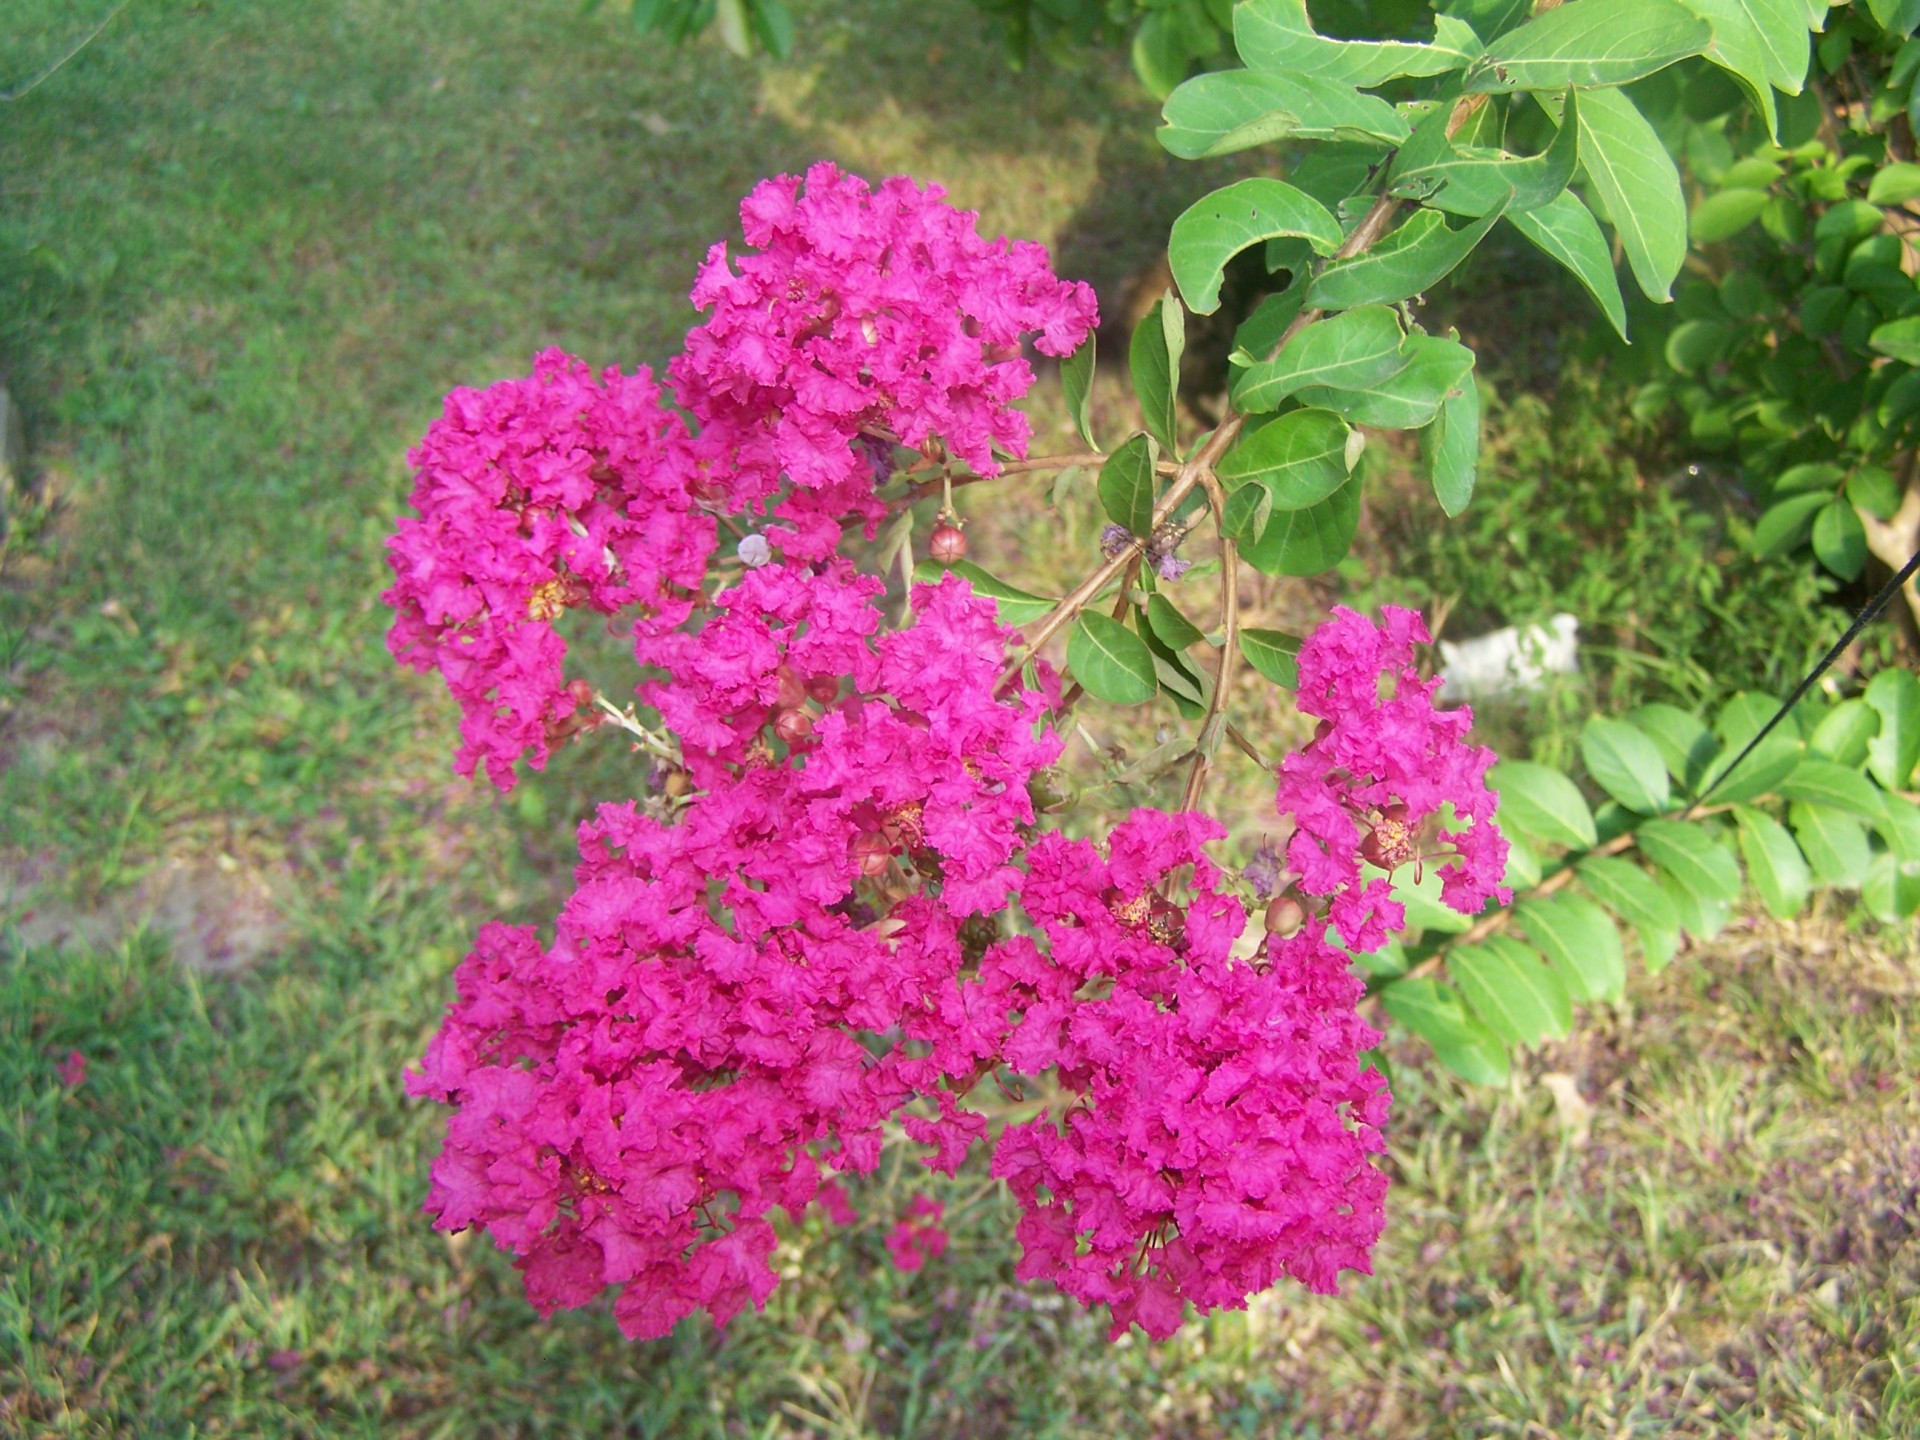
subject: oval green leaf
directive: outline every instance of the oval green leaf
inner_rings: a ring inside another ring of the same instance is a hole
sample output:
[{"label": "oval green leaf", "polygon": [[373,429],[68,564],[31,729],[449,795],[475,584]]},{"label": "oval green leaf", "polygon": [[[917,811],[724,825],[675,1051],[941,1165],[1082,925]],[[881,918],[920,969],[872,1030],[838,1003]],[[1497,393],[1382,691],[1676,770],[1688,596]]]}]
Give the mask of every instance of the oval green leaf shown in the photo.
[{"label": "oval green leaf", "polygon": [[1730,850],[1710,836],[1699,823],[1651,819],[1636,831],[1636,842],[1643,854],[1697,900],[1730,905],[1739,899],[1741,881],[1739,865]]},{"label": "oval green leaf", "polygon": [[1489,1029],[1469,1013],[1455,989],[1425,976],[1395,981],[1380,992],[1384,1009],[1397,1022],[1429,1042],[1443,1065],[1473,1084],[1505,1085],[1509,1074],[1509,1059],[1505,1044]]},{"label": "oval green leaf", "polygon": [[1109,518],[1135,535],[1144,538],[1151,534],[1156,495],[1158,448],[1153,438],[1145,434],[1135,434],[1114,452],[1102,467],[1097,486],[1102,505]]},{"label": "oval green leaf", "polygon": [[1618,998],[1624,991],[1626,974],[1624,953],[1619,932],[1607,913],[1592,902],[1578,896],[1561,894],[1517,906],[1513,917],[1556,970],[1574,999],[1590,1001]]},{"label": "oval green leaf", "polygon": [[1108,703],[1126,705],[1143,703],[1153,698],[1158,688],[1154,657],[1145,642],[1118,621],[1098,613],[1083,613],[1074,624],[1067,647],[1067,664],[1073,676],[1089,694]]},{"label": "oval green leaf", "polygon": [[1581,750],[1587,769],[1597,783],[1625,807],[1644,815],[1656,814],[1667,807],[1670,797],[1669,779],[1660,750],[1639,728],[1625,721],[1594,716],[1582,731]]},{"label": "oval green leaf", "polygon": [[1299,331],[1270,359],[1248,365],[1233,381],[1232,394],[1235,407],[1246,414],[1274,411],[1285,398],[1310,385],[1349,390],[1368,388],[1406,367],[1411,357],[1404,352],[1402,327],[1394,311],[1384,306],[1368,306],[1316,321]]},{"label": "oval green leaf", "polygon": [[1495,936],[1475,945],[1462,946],[1448,954],[1448,969],[1469,1005],[1496,1035],[1512,1043],[1534,1045],[1544,1038],[1565,1036],[1570,1028],[1572,1015],[1571,997],[1563,980],[1527,947],[1507,937]]},{"label": "oval green leaf", "polygon": [[1497,822],[1540,840],[1576,849],[1588,849],[1598,841],[1592,813],[1574,783],[1558,770],[1533,762],[1508,760],[1494,766],[1488,775],[1488,784],[1498,794]]},{"label": "oval green leaf", "polygon": [[1279,237],[1304,238],[1317,254],[1330,255],[1344,239],[1340,223],[1327,208],[1296,187],[1272,178],[1257,177],[1243,180],[1207,195],[1184,212],[1173,224],[1168,250],[1173,277],[1188,308],[1202,315],[1216,311],[1225,267],[1232,258],[1253,244]]}]

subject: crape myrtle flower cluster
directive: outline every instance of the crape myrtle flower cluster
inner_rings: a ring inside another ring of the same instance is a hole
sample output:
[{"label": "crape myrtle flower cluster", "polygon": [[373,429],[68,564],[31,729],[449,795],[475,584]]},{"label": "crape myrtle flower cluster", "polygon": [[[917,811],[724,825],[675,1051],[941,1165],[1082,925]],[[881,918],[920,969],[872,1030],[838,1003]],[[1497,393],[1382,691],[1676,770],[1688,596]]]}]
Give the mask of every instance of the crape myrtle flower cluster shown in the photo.
[{"label": "crape myrtle flower cluster", "polygon": [[[748,252],[712,251],[693,294],[708,316],[668,368],[676,411],[649,378],[542,354],[531,377],[456,393],[413,456],[416,511],[391,542],[394,655],[443,676],[463,711],[459,767],[509,789],[516,767],[595,723],[597,691],[567,667],[555,621],[585,609],[630,635],[640,675],[632,690],[671,738],[677,799],[608,802],[580,830],[576,887],[551,931],[489,923],[454,976],[457,995],[408,1089],[452,1107],[427,1206],[443,1230],[481,1227],[516,1257],[530,1301],[546,1314],[606,1294],[629,1336],[658,1337],[699,1308],[720,1324],[772,1293],[778,1215],[859,1219],[842,1179],[873,1172],[890,1133],[949,1175],[980,1145],[1019,1205],[1020,1269],[1158,1338],[1196,1309],[1236,1307],[1288,1275],[1321,1292],[1368,1263],[1384,1217],[1385,1178],[1373,1163],[1390,1102],[1346,952],[1401,922],[1359,861],[1389,869],[1428,816],[1451,816],[1447,901],[1474,909],[1496,885],[1504,854],[1463,712],[1437,713],[1410,663],[1418,619],[1390,611],[1384,629],[1345,611],[1301,650],[1302,707],[1323,720],[1318,737],[1282,768],[1278,801],[1293,838],[1264,859],[1257,899],[1291,886],[1323,906],[1283,932],[1257,923],[1204,848],[1224,833],[1207,817],[1138,809],[1097,842],[1046,829],[1032,799],[1060,754],[1061,683],[1041,659],[1001,685],[1015,637],[959,574],[913,589],[907,621],[889,625],[882,586],[840,554],[844,534],[873,531],[897,446],[993,474],[999,456],[1025,455],[1026,341],[1059,355],[1083,343],[1096,318],[1090,291],[1055,278],[1040,247],[981,241],[970,216],[902,178],[876,188],[822,166],[759,186],[741,208]],[[924,1195],[884,1235],[895,1264],[916,1271],[946,1249],[940,1205]],[[998,1092],[1032,1085],[1047,1107],[993,1134]],[[719,517],[747,538],[719,551]]]}]

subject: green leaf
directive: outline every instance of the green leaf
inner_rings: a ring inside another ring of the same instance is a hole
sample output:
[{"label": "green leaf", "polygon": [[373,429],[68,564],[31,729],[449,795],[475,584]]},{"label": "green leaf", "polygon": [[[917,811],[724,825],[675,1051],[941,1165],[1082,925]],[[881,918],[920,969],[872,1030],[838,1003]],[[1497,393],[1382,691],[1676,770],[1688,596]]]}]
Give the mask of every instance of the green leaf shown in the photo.
[{"label": "green leaf", "polygon": [[1871,773],[1886,791],[1909,790],[1916,761],[1920,761],[1920,682],[1908,671],[1891,669],[1880,672],[1868,685],[1863,697],[1880,717],[1879,731],[1868,743],[1867,764]]},{"label": "green leaf", "polygon": [[1148,14],[1134,34],[1131,49],[1133,68],[1142,83],[1156,98],[1163,99],[1187,76],[1193,56],[1186,30],[1173,11],[1161,10]]},{"label": "green leaf", "polygon": [[1809,54],[1808,24],[1796,0],[1682,0],[1694,11],[1710,22],[1714,39],[1706,52],[1707,58],[1731,74],[1761,113],[1769,137],[1777,137],[1778,127],[1773,87],[1798,95],[1807,69]]},{"label": "green leaf", "polygon": [[1735,810],[1740,849],[1749,873],[1769,913],[1779,919],[1793,918],[1805,907],[1812,882],[1811,872],[1797,845],[1784,827],[1765,814],[1742,805]]},{"label": "green leaf", "polygon": [[1690,235],[1694,243],[1705,245],[1724,241],[1747,227],[1766,209],[1770,197],[1767,191],[1751,188],[1731,188],[1706,196],[1694,207],[1690,222]]},{"label": "green leaf", "polygon": [[1657,814],[1668,806],[1670,795],[1669,779],[1659,747],[1638,728],[1627,722],[1597,716],[1589,720],[1582,733],[1581,749],[1584,761],[1595,781],[1621,804],[1641,814]]},{"label": "green leaf", "polygon": [[1496,936],[1476,945],[1462,946],[1448,954],[1448,969],[1470,1006],[1495,1034],[1511,1043],[1534,1045],[1547,1036],[1560,1037],[1569,1032],[1572,1016],[1571,996],[1562,980],[1527,947],[1507,937]]},{"label": "green leaf", "polygon": [[1869,11],[1882,28],[1891,34],[1905,39],[1920,23],[1920,0],[1868,0]]},{"label": "green leaf", "polygon": [[790,57],[795,36],[795,25],[791,14],[782,0],[749,0],[749,15],[755,35],[771,55],[783,60]]},{"label": "green leaf", "polygon": [[1642,930],[1650,929],[1668,931],[1677,929],[1679,921],[1670,898],[1653,877],[1636,865],[1619,857],[1591,856],[1579,862],[1576,873],[1593,895],[1622,918]]},{"label": "green leaf", "polygon": [[1361,486],[1358,480],[1350,480],[1324,500],[1308,508],[1274,514],[1259,539],[1242,542],[1240,556],[1264,574],[1310,576],[1326,572],[1346,556],[1358,528],[1361,506]]},{"label": "green leaf", "polygon": [[1067,647],[1067,664],[1074,677],[1089,694],[1108,703],[1124,705],[1139,704],[1153,698],[1158,688],[1154,658],[1146,643],[1117,620],[1097,613],[1084,613],[1075,621]]},{"label": "green leaf", "polygon": [[1248,67],[1285,74],[1308,73],[1358,88],[1372,88],[1397,77],[1429,77],[1462,68],[1480,53],[1482,47],[1469,26],[1449,16],[1437,17],[1434,43],[1350,41],[1319,36],[1311,25],[1304,0],[1248,0],[1234,6],[1234,34],[1237,51]]},{"label": "green leaf", "polygon": [[1151,535],[1156,497],[1158,447],[1152,436],[1137,433],[1111,454],[1101,469],[1097,485],[1103,508],[1111,520],[1143,539]]},{"label": "green leaf", "polygon": [[[1337,415],[1322,409],[1303,409],[1282,415],[1244,435],[1222,459],[1215,472],[1239,504],[1241,519],[1249,512],[1254,496],[1239,493],[1251,487],[1265,493],[1272,511],[1300,510],[1319,503],[1347,483],[1351,471],[1345,459],[1350,429]],[[1228,531],[1240,539],[1244,528],[1232,523],[1235,506],[1230,499]]]},{"label": "green leaf", "polygon": [[1090,448],[1099,449],[1091,427],[1090,404],[1096,353],[1096,336],[1089,331],[1086,341],[1068,357],[1061,361],[1060,371],[1063,390],[1069,412],[1079,436]]},{"label": "green leaf", "polygon": [[1294,282],[1282,293],[1265,297],[1234,333],[1235,347],[1254,356],[1265,357],[1271,354],[1288,326],[1297,315],[1304,300],[1306,283],[1303,278]]},{"label": "green leaf", "polygon": [[1808,537],[1816,514],[1831,500],[1826,493],[1803,493],[1790,496],[1765,510],[1756,522],[1750,544],[1751,551],[1757,558],[1768,558],[1792,551]]},{"label": "green leaf", "polygon": [[1438,210],[1420,209],[1364,254],[1328,264],[1308,286],[1307,304],[1330,310],[1350,310],[1363,305],[1396,303],[1419,294],[1441,280],[1469,255],[1506,208],[1504,199],[1495,209],[1457,231],[1449,228]]},{"label": "green leaf", "polygon": [[1135,606],[1132,615],[1140,636],[1153,656],[1156,678],[1161,692],[1186,720],[1202,719],[1212,692],[1212,679],[1195,666],[1181,650],[1167,644],[1155,631],[1145,611]]},{"label": "green leaf", "polygon": [[1251,70],[1232,70],[1200,75],[1183,83],[1167,99],[1162,113],[1166,123],[1157,133],[1163,147],[1178,157],[1191,160],[1230,153],[1287,138],[1323,141],[1369,141],[1388,146],[1402,143],[1411,131],[1391,105],[1344,85],[1310,75],[1281,75]]},{"label": "green leaf", "polygon": [[1920,315],[1892,320],[1874,327],[1868,337],[1868,345],[1871,350],[1906,364],[1920,366]]},{"label": "green leaf", "polygon": [[1465,88],[1470,92],[1544,91],[1624,85],[1681,60],[1704,52],[1713,37],[1709,25],[1672,0],[1571,0],[1496,39],[1466,71]]},{"label": "green leaf", "polygon": [[1741,333],[1737,327],[1717,321],[1687,320],[1677,325],[1669,334],[1663,350],[1669,367],[1683,374],[1694,374],[1722,360]]},{"label": "green leaf", "polygon": [[1771,492],[1775,499],[1789,494],[1819,492],[1830,496],[1845,474],[1839,466],[1822,462],[1814,462],[1791,466],[1772,481]]},{"label": "green leaf", "polygon": [[1792,773],[1778,788],[1780,795],[1789,800],[1806,802],[1845,812],[1870,822],[1877,822],[1883,814],[1882,793],[1854,768],[1814,755],[1808,755],[1800,761]]},{"label": "green leaf", "polygon": [[1350,390],[1365,389],[1399,372],[1411,359],[1402,349],[1403,333],[1396,312],[1384,306],[1368,306],[1316,321],[1296,333],[1271,360],[1258,361],[1242,370],[1232,384],[1233,403],[1244,415],[1275,410],[1281,401],[1304,387],[1317,386]]},{"label": "green leaf", "polygon": [[1173,278],[1188,308],[1201,315],[1216,311],[1226,263],[1245,248],[1269,239],[1289,236],[1304,239],[1317,254],[1331,255],[1345,238],[1339,222],[1327,208],[1296,187],[1271,178],[1249,178],[1208,194],[1183,213],[1173,224],[1168,249]]},{"label": "green leaf", "polygon": [[1501,882],[1516,892],[1530,889],[1540,884],[1542,877],[1542,862],[1526,841],[1517,835],[1509,834],[1504,837],[1508,842],[1508,858]]},{"label": "green leaf", "polygon": [[1559,974],[1574,999],[1589,1001],[1618,998],[1624,991],[1626,972],[1620,935],[1612,920],[1598,905],[1577,896],[1561,894],[1542,900],[1524,902],[1514,910],[1514,918]]},{"label": "green leaf", "polygon": [[931,560],[923,561],[914,567],[915,580],[925,583],[937,583],[947,573],[957,574],[967,580],[973,592],[994,600],[1001,624],[1017,628],[1049,614],[1059,602],[1014,587],[1000,580],[973,562],[962,559],[943,566]]},{"label": "green leaf", "polygon": [[1724,845],[1711,838],[1700,824],[1665,820],[1649,820],[1636,831],[1636,843],[1644,855],[1669,875],[1690,895],[1699,900],[1732,904],[1740,897],[1740,873],[1737,861]]},{"label": "green leaf", "polygon": [[1877,827],[1891,850],[1904,864],[1920,865],[1920,808],[1900,796],[1883,792],[1881,797],[1883,812]]},{"label": "green leaf", "polygon": [[1649,974],[1656,975],[1665,969],[1677,951],[1679,943],[1678,924],[1674,928],[1664,930],[1651,927],[1642,928],[1638,931],[1645,967]]},{"label": "green leaf", "polygon": [[1154,634],[1173,651],[1184,651],[1204,639],[1203,633],[1165,596],[1157,592],[1149,596],[1145,614]]},{"label": "green leaf", "polygon": [[[1550,203],[1523,213],[1508,212],[1505,218],[1535,246],[1570,270],[1594,298],[1622,339],[1626,339],[1625,305],[1614,270],[1611,252],[1592,213],[1572,191],[1565,191]],[[1575,4],[1591,4],[1593,0],[1575,0]]]},{"label": "green leaf", "polygon": [[1402,345],[1409,362],[1401,370],[1365,390],[1338,390],[1325,387],[1308,387],[1295,393],[1301,404],[1334,410],[1352,423],[1383,429],[1420,429],[1433,421],[1444,401],[1470,387],[1475,354],[1456,340],[1410,333]]},{"label": "green leaf", "polygon": [[1864,569],[1868,551],[1864,526],[1849,502],[1837,498],[1832,500],[1815,515],[1811,535],[1813,551],[1820,562],[1841,578],[1849,580],[1857,579]]},{"label": "green leaf", "polygon": [[1716,749],[1711,731],[1698,717],[1671,705],[1652,703],[1628,712],[1626,718],[1653,741],[1671,777],[1691,791],[1704,776],[1706,764],[1712,759]]},{"label": "green leaf", "polygon": [[1814,237],[1817,242],[1837,238],[1850,242],[1862,240],[1877,233],[1884,222],[1884,216],[1878,208],[1859,200],[1847,199],[1834,204],[1817,221],[1814,230]]},{"label": "green leaf", "polygon": [[1688,934],[1703,940],[1711,939],[1725,928],[1732,915],[1731,902],[1695,894],[1669,872],[1661,871],[1658,879],[1674,905],[1683,930]]},{"label": "green leaf", "polygon": [[716,0],[715,28],[726,48],[736,56],[746,57],[752,54],[751,34],[745,0]]},{"label": "green leaf", "polygon": [[1134,386],[1148,429],[1164,450],[1177,454],[1177,393],[1185,336],[1184,318],[1179,299],[1169,291],[1149,311],[1133,331],[1128,361]]},{"label": "green leaf", "polygon": [[1891,519],[1901,503],[1900,484],[1890,471],[1881,466],[1867,465],[1856,469],[1846,482],[1846,497],[1860,509],[1881,520]]},{"label": "green leaf", "polygon": [[1492,1031],[1468,1013],[1456,990],[1424,976],[1394,981],[1379,992],[1386,1012],[1398,1023],[1430,1043],[1441,1063],[1472,1084],[1505,1085],[1510,1072],[1506,1047]]},{"label": "green leaf", "polygon": [[1809,741],[1810,747],[1842,766],[1857,769],[1866,763],[1872,741],[1882,725],[1878,711],[1861,699],[1853,698],[1841,702],[1818,723]]},{"label": "green leaf", "polygon": [[1289,690],[1298,688],[1297,656],[1302,644],[1299,638],[1274,629],[1241,629],[1239,636],[1241,653],[1254,670],[1270,681]]},{"label": "green leaf", "polygon": [[1888,165],[1877,171],[1869,185],[1867,203],[1879,206],[1896,206],[1920,196],[1920,164],[1902,162]]},{"label": "green leaf", "polygon": [[1920,866],[1901,862],[1893,853],[1883,852],[1872,861],[1861,889],[1862,902],[1875,917],[1890,923],[1903,922],[1920,909]]},{"label": "green leaf", "polygon": [[1481,404],[1476,383],[1470,374],[1458,391],[1445,398],[1434,419],[1421,433],[1421,448],[1428,479],[1444,512],[1450,517],[1459,515],[1469,505],[1476,483],[1480,441]]},{"label": "green leaf", "polygon": [[1728,702],[1716,720],[1716,731],[1723,745],[1704,773],[1710,777],[1702,796],[1725,804],[1746,801],[1772,792],[1797,770],[1805,754],[1805,744],[1791,724],[1778,727],[1741,760],[1741,754],[1779,708],[1773,697],[1741,693]]},{"label": "green leaf", "polygon": [[1440,104],[1415,130],[1411,139],[1396,152],[1387,185],[1388,194],[1415,199],[1452,214],[1477,217],[1503,205],[1510,212],[1528,211],[1547,204],[1564,192],[1574,173],[1580,152],[1577,92],[1569,91],[1569,105],[1548,148],[1537,156],[1516,156],[1500,150],[1459,144],[1445,133],[1453,106]]},{"label": "green leaf", "polygon": [[[1390,895],[1405,911],[1409,934],[1435,932],[1443,934],[1461,934],[1472,928],[1473,919],[1446,903],[1443,898],[1443,886],[1437,868],[1420,870],[1418,878],[1414,877],[1414,867],[1402,867],[1392,880]],[[1365,873],[1371,878],[1376,872],[1370,867]]]},{"label": "green leaf", "polygon": [[1849,816],[1817,804],[1796,802],[1789,806],[1790,823],[1815,879],[1822,886],[1856,889],[1863,882],[1871,860],[1871,849],[1864,826]]},{"label": "green leaf", "polygon": [[1688,246],[1688,216],[1679,174],[1662,141],[1631,100],[1617,90],[1591,91],[1579,108],[1580,158],[1619,236],[1623,250],[1643,293],[1659,303],[1671,299],[1671,285],[1684,261]]},{"label": "green leaf", "polygon": [[1497,822],[1503,827],[1509,825],[1534,838],[1575,849],[1588,849],[1598,842],[1592,813],[1574,783],[1558,770],[1533,762],[1506,760],[1494,766],[1487,776],[1488,784],[1498,794]]}]

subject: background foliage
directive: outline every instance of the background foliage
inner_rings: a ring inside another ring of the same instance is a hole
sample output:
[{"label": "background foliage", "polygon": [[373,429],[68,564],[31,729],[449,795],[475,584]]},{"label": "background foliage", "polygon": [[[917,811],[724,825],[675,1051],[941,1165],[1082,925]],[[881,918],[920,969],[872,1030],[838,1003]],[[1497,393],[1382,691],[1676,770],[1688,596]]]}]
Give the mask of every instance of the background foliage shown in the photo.
[{"label": "background foliage", "polygon": [[[986,210],[985,229],[1070,241],[1102,193],[1178,210],[1225,175],[1173,179],[1137,142],[1153,123],[1128,74],[1088,56],[1076,91],[1019,80],[957,40],[975,21],[962,7],[822,6],[792,64],[756,72],[710,50],[658,55],[608,48],[603,20],[476,0],[415,14],[346,0],[309,6],[134,5],[96,47],[0,120],[0,356],[31,417],[47,502],[20,515],[0,567],[0,840],[7,928],[0,968],[0,1241],[0,1426],[27,1433],[394,1434],[1524,1434],[1530,1427],[1710,1434],[1908,1434],[1919,1417],[1911,949],[1902,932],[1825,901],[1794,923],[1746,917],[1517,1064],[1511,1090],[1462,1087],[1417,1044],[1396,1041],[1395,1215],[1378,1275],[1330,1306],[1287,1297],[1214,1322],[1169,1351],[1106,1347],[1098,1326],[1012,1283],[1005,1215],[962,1176],[951,1265],[904,1280],[885,1264],[881,1226],[791,1237],[788,1255],[818,1283],[785,1286],[767,1319],[638,1352],[598,1313],[538,1325],[501,1258],[433,1236],[416,1212],[434,1122],[398,1096],[478,913],[549,910],[557,833],[618,765],[581,750],[504,805],[449,780],[438,697],[393,674],[379,646],[379,542],[406,486],[401,456],[450,385],[518,371],[545,342],[628,363],[671,347],[693,261],[753,179],[827,153],[866,173],[913,167]],[[1250,602],[1264,627],[1296,630],[1332,598],[1462,599],[1478,622],[1524,618],[1567,588],[1621,586],[1660,666],[1617,655],[1587,678],[1616,709],[1660,699],[1715,711],[1732,685],[1776,690],[1836,622],[1802,553],[1741,558],[1751,512],[1684,477],[1701,444],[1627,411],[1622,354],[1584,355],[1584,294],[1517,248],[1481,252],[1443,306],[1481,353],[1490,437],[1468,526],[1499,548],[1492,566],[1414,508],[1434,505],[1414,456],[1384,441],[1369,449],[1354,552],[1320,578],[1259,577]],[[1068,483],[1055,512],[1024,491],[971,507],[974,545],[1049,594],[1084,564],[1106,519],[1092,483]],[[1586,705],[1578,689],[1501,720],[1548,759],[1577,766]],[[1606,520],[1606,494],[1625,483],[1685,517],[1670,553]],[[1164,700],[1099,729],[1115,770],[1151,753],[1178,713]],[[1141,422],[1132,397],[1103,374],[1088,406],[1103,438]],[[1714,604],[1674,605],[1661,566],[1721,582]],[[10,15],[32,44],[65,35],[66,5]],[[272,897],[254,941],[239,932],[255,883]],[[902,56],[941,68],[942,86],[901,84]],[[1041,426],[1072,446],[1066,408],[1041,407]],[[56,1066],[78,1048],[89,1078],[69,1089]]]}]

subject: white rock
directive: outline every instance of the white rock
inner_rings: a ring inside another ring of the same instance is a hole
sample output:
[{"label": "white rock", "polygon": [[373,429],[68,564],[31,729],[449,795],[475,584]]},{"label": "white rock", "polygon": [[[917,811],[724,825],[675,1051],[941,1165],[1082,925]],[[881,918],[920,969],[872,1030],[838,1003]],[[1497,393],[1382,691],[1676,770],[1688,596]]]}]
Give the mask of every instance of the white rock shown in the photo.
[{"label": "white rock", "polygon": [[1500,697],[1532,692],[1548,674],[1578,674],[1577,649],[1578,620],[1568,613],[1554,615],[1547,624],[1505,628],[1458,644],[1442,640],[1439,646],[1443,658],[1441,700],[1452,703],[1485,697]]}]

